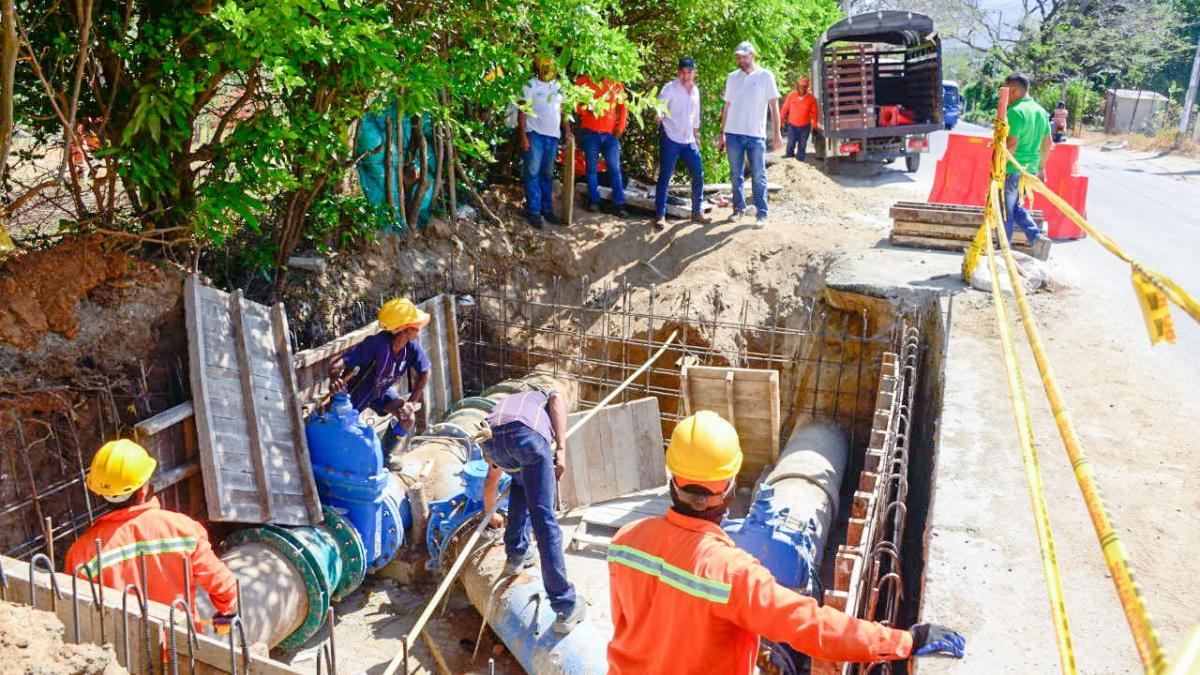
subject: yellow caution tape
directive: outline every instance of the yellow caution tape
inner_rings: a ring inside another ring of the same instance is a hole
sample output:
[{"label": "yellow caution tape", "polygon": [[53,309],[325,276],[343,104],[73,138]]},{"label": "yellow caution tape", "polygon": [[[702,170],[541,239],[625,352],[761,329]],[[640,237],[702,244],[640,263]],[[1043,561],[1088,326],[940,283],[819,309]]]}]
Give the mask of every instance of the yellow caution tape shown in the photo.
[{"label": "yellow caution tape", "polygon": [[[1040,180],[1022,169],[1022,180],[1032,187],[1034,191],[1041,194],[1090,236],[1120,259],[1130,264],[1136,275],[1140,274],[1146,281],[1159,289],[1168,301],[1180,307],[1200,324],[1200,303],[1170,278],[1142,264],[1125,253],[1111,238],[1099,231],[1077,212],[1072,206],[1051,190]],[[1015,161],[1006,147],[1002,144],[996,146],[1006,159]],[[1155,320],[1147,310],[1147,306],[1143,301],[1142,306],[1148,326]],[[1151,341],[1155,342],[1153,329],[1151,329]],[[1143,297],[1139,290],[1139,301]],[[964,272],[967,263],[964,259]]]},{"label": "yellow caution tape", "polygon": [[[1083,450],[1040,337],[1040,333],[1017,271],[1017,265],[1006,237],[1000,236],[1000,241],[1020,318],[1042,379],[1042,383],[1105,559],[1146,673],[1156,675],[1163,672],[1166,666],[1165,656],[1158,636],[1152,624],[1138,585],[1131,569],[1127,551],[1117,534],[1105,505],[1089,460]],[[1157,292],[1157,288],[1147,283],[1149,291]],[[1165,298],[1160,300],[1160,307],[1165,306]],[[1166,320],[1169,327],[1170,317],[1167,313]]]},{"label": "yellow caution tape", "polygon": [[1166,295],[1138,270],[1134,269],[1132,273],[1132,282],[1140,304],[1149,334],[1151,346],[1164,341],[1172,344],[1176,344],[1176,335]]},{"label": "yellow caution tape", "polygon": [[[1033,437],[1031,418],[1018,360],[1011,335],[1008,317],[1001,288],[999,272],[993,247],[987,244],[986,250],[992,281],[992,295],[1008,379],[1010,394],[1020,442],[1027,484],[1033,509],[1043,569],[1062,672],[1067,675],[1075,675],[1077,671],[1061,582],[1037,453]],[[988,194],[988,202],[992,208],[985,206],[985,210],[991,217],[985,219],[985,233],[990,239],[993,227],[1005,239],[995,203],[995,190]]]}]

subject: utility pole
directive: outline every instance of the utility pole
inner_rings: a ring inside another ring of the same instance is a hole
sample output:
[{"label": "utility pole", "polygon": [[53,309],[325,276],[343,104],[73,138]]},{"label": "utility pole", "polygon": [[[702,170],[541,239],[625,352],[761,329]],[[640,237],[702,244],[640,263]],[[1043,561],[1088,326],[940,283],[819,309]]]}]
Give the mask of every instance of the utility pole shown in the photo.
[{"label": "utility pole", "polygon": [[[1188,89],[1186,93],[1184,107],[1181,116],[1179,131],[1181,137],[1186,134],[1190,120],[1192,108],[1195,102],[1197,93],[1197,88],[1200,83],[1200,42],[1198,42],[1196,52],[1194,57]],[[1200,123],[1196,127],[1200,130]]]}]

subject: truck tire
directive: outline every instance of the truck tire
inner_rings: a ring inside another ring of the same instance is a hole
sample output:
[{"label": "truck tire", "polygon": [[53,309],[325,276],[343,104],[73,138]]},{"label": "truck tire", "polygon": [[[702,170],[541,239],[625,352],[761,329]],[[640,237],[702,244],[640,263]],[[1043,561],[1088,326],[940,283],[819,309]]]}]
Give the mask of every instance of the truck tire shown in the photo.
[{"label": "truck tire", "polygon": [[812,133],[812,139],[814,151],[813,155],[816,159],[825,160],[827,156],[825,139],[820,130],[814,130]]},{"label": "truck tire", "polygon": [[914,173],[918,171],[920,164],[921,155],[918,153],[910,153],[905,156],[906,171],[909,173]]}]

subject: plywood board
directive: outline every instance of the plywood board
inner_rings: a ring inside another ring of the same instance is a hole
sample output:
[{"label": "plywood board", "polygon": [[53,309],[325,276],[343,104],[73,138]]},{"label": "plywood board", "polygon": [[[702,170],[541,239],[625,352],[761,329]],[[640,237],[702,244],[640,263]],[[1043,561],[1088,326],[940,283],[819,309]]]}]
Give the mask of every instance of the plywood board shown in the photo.
[{"label": "plywood board", "polygon": [[314,483],[297,395],[286,318],[281,305],[271,308],[245,300],[237,290],[231,294],[204,286],[193,276],[186,281],[185,296],[194,415],[209,519],[213,521],[309,525],[321,522],[321,508]]},{"label": "plywood board", "polygon": [[745,457],[741,473],[742,477],[755,477],[764,467],[778,460],[780,448],[780,423],[779,376],[776,370],[735,368],[688,365],[682,369],[681,381],[684,409],[690,414],[706,410],[714,412],[733,424],[737,430]]},{"label": "plywood board", "polygon": [[[568,444],[567,466],[560,483],[560,505],[571,508],[605,501],[664,484],[666,476],[663,460],[663,442],[657,398],[650,397],[602,409],[573,434]],[[581,412],[569,416],[568,428],[587,413]]]}]

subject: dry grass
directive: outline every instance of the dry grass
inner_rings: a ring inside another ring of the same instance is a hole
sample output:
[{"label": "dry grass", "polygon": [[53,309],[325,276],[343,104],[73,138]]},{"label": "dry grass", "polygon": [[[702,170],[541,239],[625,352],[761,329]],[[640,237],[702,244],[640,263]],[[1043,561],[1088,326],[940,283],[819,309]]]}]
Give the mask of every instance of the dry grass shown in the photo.
[{"label": "dry grass", "polygon": [[1176,130],[1163,130],[1152,136],[1148,135],[1132,133],[1108,135],[1096,130],[1084,130],[1079,139],[1085,146],[1093,146],[1125,144],[1125,149],[1150,152],[1154,151],[1165,152],[1187,157],[1200,158],[1200,143],[1193,142],[1190,138],[1179,138]]}]

